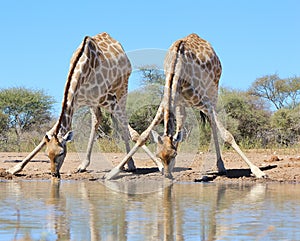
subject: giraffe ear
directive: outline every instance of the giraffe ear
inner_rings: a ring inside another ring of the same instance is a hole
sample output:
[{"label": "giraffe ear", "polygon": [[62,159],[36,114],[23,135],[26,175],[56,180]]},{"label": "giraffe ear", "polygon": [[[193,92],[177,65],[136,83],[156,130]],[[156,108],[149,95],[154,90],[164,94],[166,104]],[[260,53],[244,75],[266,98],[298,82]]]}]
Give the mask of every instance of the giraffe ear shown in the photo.
[{"label": "giraffe ear", "polygon": [[48,135],[47,133],[44,137],[45,142],[47,143],[51,140],[50,139]]},{"label": "giraffe ear", "polygon": [[151,133],[155,142],[155,143],[162,144],[163,144],[163,141],[161,137],[156,131],[152,130],[151,129]]},{"label": "giraffe ear", "polygon": [[183,135],[181,131],[177,133],[173,138],[173,142],[178,143],[178,142],[182,142],[183,138]]},{"label": "giraffe ear", "polygon": [[68,131],[70,132],[67,132],[63,138],[64,142],[68,142],[73,140],[73,131]]}]

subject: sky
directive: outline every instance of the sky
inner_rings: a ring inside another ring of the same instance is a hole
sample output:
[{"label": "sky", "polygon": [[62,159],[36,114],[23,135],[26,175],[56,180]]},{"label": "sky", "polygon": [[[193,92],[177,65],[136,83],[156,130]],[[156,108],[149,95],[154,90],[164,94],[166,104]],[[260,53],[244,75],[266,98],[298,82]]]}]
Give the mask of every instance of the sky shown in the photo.
[{"label": "sky", "polygon": [[[107,32],[121,43],[131,59],[135,68],[142,64],[162,64],[164,53],[173,42],[191,33],[195,33],[210,42],[221,60],[223,71],[220,82],[220,86],[243,90],[247,90],[257,78],[267,75],[276,73],[282,78],[300,76],[300,0],[277,0],[217,0],[151,1],[93,1],[89,0],[81,1],[73,0],[53,1],[20,1],[12,0],[0,2],[0,29],[1,33],[0,44],[0,66],[1,70],[0,83],[0,89],[14,87],[24,87],[34,89],[42,89],[48,94],[54,97],[56,103],[55,110],[59,112],[71,56],[86,35],[92,36],[102,32]],[[135,69],[129,81],[130,90],[140,86],[140,81]],[[143,61],[137,60],[135,56],[144,56]]]}]

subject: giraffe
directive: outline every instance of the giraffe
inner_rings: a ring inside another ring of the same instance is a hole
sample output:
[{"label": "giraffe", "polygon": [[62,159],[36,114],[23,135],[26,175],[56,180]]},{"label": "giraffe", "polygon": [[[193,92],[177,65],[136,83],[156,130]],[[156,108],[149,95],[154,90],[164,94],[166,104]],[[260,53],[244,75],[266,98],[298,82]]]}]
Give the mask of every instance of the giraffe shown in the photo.
[{"label": "giraffe", "polygon": [[[166,79],[163,98],[159,107],[156,115],[149,127],[143,132],[132,149],[129,154],[134,154],[141,144],[142,146],[150,134],[152,129],[163,120],[164,122],[164,131],[163,136],[154,135],[157,142],[157,156],[163,162],[164,168],[164,175],[172,179],[172,170],[174,166],[178,145],[182,138],[182,127],[185,120],[185,107],[190,106],[199,110],[201,115],[207,117],[210,123],[217,156],[216,166],[219,173],[227,173],[222,158],[218,138],[217,131],[219,131],[222,138],[233,147],[248,165],[255,176],[261,178],[267,176],[258,167],[251,163],[236,143],[231,133],[218,120],[216,112],[216,107],[218,96],[218,87],[222,69],[220,61],[210,43],[193,33],[185,37],[174,42],[169,49],[165,57],[164,68]],[[130,156],[128,155],[105,177],[110,179],[117,175],[120,169],[126,162]]]},{"label": "giraffe", "polygon": [[[24,167],[36,154],[46,144],[46,153],[50,159],[51,167],[51,173],[53,177],[60,177],[59,171],[67,154],[66,143],[72,140],[73,136],[71,128],[73,113],[79,108],[85,106],[90,107],[92,119],[92,126],[87,149],[86,157],[78,167],[77,172],[85,171],[90,163],[91,153],[95,136],[95,132],[100,124],[101,120],[101,107],[112,113],[120,123],[122,128],[121,134],[126,146],[126,151],[130,152],[129,135],[133,138],[137,138],[138,134],[129,125],[125,112],[126,100],[128,88],[128,79],[131,73],[131,65],[120,43],[104,32],[92,37],[86,36],[71,58],[69,71],[65,87],[61,113],[56,123],[51,130],[47,132],[45,136],[38,146],[19,164],[9,169],[8,172],[14,174],[21,171]],[[147,147],[142,147],[151,158],[162,170],[162,165]],[[135,165],[131,158],[128,162],[128,170],[135,170]]]}]

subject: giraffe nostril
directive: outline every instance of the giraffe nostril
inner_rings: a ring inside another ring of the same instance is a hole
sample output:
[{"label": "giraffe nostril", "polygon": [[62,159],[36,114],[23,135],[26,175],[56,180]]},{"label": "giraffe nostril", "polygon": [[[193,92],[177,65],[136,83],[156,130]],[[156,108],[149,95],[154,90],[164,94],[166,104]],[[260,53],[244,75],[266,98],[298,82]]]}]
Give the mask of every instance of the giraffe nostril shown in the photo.
[{"label": "giraffe nostril", "polygon": [[60,173],[58,172],[53,172],[52,171],[51,176],[56,178],[60,178]]}]

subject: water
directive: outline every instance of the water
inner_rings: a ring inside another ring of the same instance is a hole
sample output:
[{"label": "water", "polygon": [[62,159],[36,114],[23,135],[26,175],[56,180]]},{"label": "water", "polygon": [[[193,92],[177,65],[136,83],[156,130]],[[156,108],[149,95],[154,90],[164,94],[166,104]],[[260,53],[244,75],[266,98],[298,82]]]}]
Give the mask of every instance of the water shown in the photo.
[{"label": "water", "polygon": [[[29,237],[34,240],[169,240],[300,240],[300,186],[293,184],[253,184],[177,183],[160,188],[156,191],[142,194],[130,194],[118,191],[118,185],[123,191],[124,184],[114,183],[114,191],[97,181],[62,181],[56,184],[49,181],[8,181],[0,183],[0,240],[21,240]],[[125,190],[130,190],[130,186]]]}]

